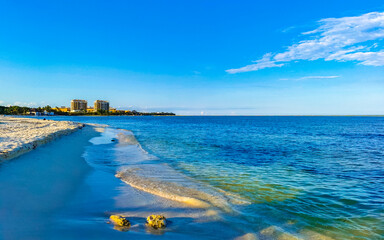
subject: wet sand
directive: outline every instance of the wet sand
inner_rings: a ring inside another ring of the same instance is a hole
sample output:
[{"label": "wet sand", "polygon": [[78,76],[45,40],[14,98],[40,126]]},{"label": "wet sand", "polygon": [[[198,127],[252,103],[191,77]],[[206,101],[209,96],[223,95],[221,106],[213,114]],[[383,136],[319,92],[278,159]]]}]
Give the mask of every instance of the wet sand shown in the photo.
[{"label": "wet sand", "polygon": [[51,229],[54,215],[58,211],[64,207],[76,192],[80,183],[82,183],[91,170],[82,157],[84,146],[89,145],[88,140],[98,134],[91,127],[87,127],[82,130],[75,133],[69,136],[65,136],[52,143],[49,143],[33,151],[16,158],[11,161],[7,161],[0,164],[0,239],[45,239],[44,234]]}]

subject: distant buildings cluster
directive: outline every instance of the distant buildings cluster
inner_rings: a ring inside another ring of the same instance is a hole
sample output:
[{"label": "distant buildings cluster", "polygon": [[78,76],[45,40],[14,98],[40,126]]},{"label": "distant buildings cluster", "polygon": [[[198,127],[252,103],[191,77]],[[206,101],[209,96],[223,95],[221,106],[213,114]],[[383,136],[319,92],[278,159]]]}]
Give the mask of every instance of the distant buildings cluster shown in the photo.
[{"label": "distant buildings cluster", "polygon": [[71,101],[70,113],[71,112],[97,112],[99,111],[108,112],[110,111],[109,102],[104,100],[96,100],[94,103],[94,107],[88,107],[87,102],[86,100],[75,99]]},{"label": "distant buildings cluster", "polygon": [[75,99],[71,100],[70,108],[68,107],[62,106],[59,108],[57,107],[52,109],[63,113],[94,113],[98,112],[107,113],[117,113],[122,114],[132,112],[128,110],[116,110],[116,108],[111,108],[109,102],[109,101],[102,100],[98,100],[94,101],[93,107],[89,107],[87,102],[86,100],[78,99]]}]

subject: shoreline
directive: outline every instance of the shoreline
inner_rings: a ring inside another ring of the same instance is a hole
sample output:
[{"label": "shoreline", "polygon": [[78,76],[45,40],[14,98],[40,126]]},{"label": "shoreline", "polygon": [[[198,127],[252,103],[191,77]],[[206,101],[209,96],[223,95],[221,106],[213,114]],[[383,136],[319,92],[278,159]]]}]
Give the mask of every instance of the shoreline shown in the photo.
[{"label": "shoreline", "polygon": [[35,149],[40,146],[52,141],[64,135],[70,134],[80,129],[85,126],[84,124],[67,121],[63,121],[45,120],[30,118],[4,117],[0,116],[0,162],[12,159]]}]

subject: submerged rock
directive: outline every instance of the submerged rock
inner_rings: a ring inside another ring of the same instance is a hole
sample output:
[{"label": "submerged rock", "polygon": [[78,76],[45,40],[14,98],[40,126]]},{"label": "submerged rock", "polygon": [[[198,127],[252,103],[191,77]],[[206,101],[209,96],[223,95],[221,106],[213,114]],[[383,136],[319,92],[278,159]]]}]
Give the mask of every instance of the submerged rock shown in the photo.
[{"label": "submerged rock", "polygon": [[165,228],[167,223],[165,217],[161,215],[151,215],[147,217],[147,224],[152,227],[156,229],[161,228]]},{"label": "submerged rock", "polygon": [[237,240],[257,240],[259,239],[256,234],[252,233],[247,233],[247,234],[240,236],[234,239]]},{"label": "submerged rock", "polygon": [[127,219],[119,215],[111,215],[110,218],[111,222],[116,226],[123,227],[130,227],[131,224],[130,223]]},{"label": "submerged rock", "polygon": [[267,236],[273,239],[282,240],[301,240],[301,239],[293,235],[283,231],[283,230],[275,226],[271,226],[269,227],[264,229],[260,231],[260,234],[264,236]]},{"label": "submerged rock", "polygon": [[316,240],[334,240],[333,238],[326,236],[316,232],[309,230],[305,229],[301,231],[300,230],[300,235],[301,234],[307,238],[305,239]]}]

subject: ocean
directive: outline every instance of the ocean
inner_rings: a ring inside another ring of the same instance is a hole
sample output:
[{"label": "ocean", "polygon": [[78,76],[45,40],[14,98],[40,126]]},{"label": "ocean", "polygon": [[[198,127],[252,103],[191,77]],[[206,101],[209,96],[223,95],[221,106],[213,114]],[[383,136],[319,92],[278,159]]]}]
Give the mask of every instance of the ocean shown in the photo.
[{"label": "ocean", "polygon": [[[77,122],[104,124],[110,125],[101,136],[92,139],[84,154],[87,163],[98,171],[113,174],[125,172],[120,178],[125,182],[137,189],[169,200],[182,202],[212,210],[217,214],[216,220],[223,223],[234,232],[249,233],[259,238],[272,239],[284,236],[295,236],[306,239],[384,239],[384,117],[227,117],[223,116],[129,117],[120,116],[102,117],[58,117],[48,117],[54,120],[69,120]],[[202,231],[198,238],[214,239],[214,233]],[[223,239],[223,235],[217,234]]]}]

